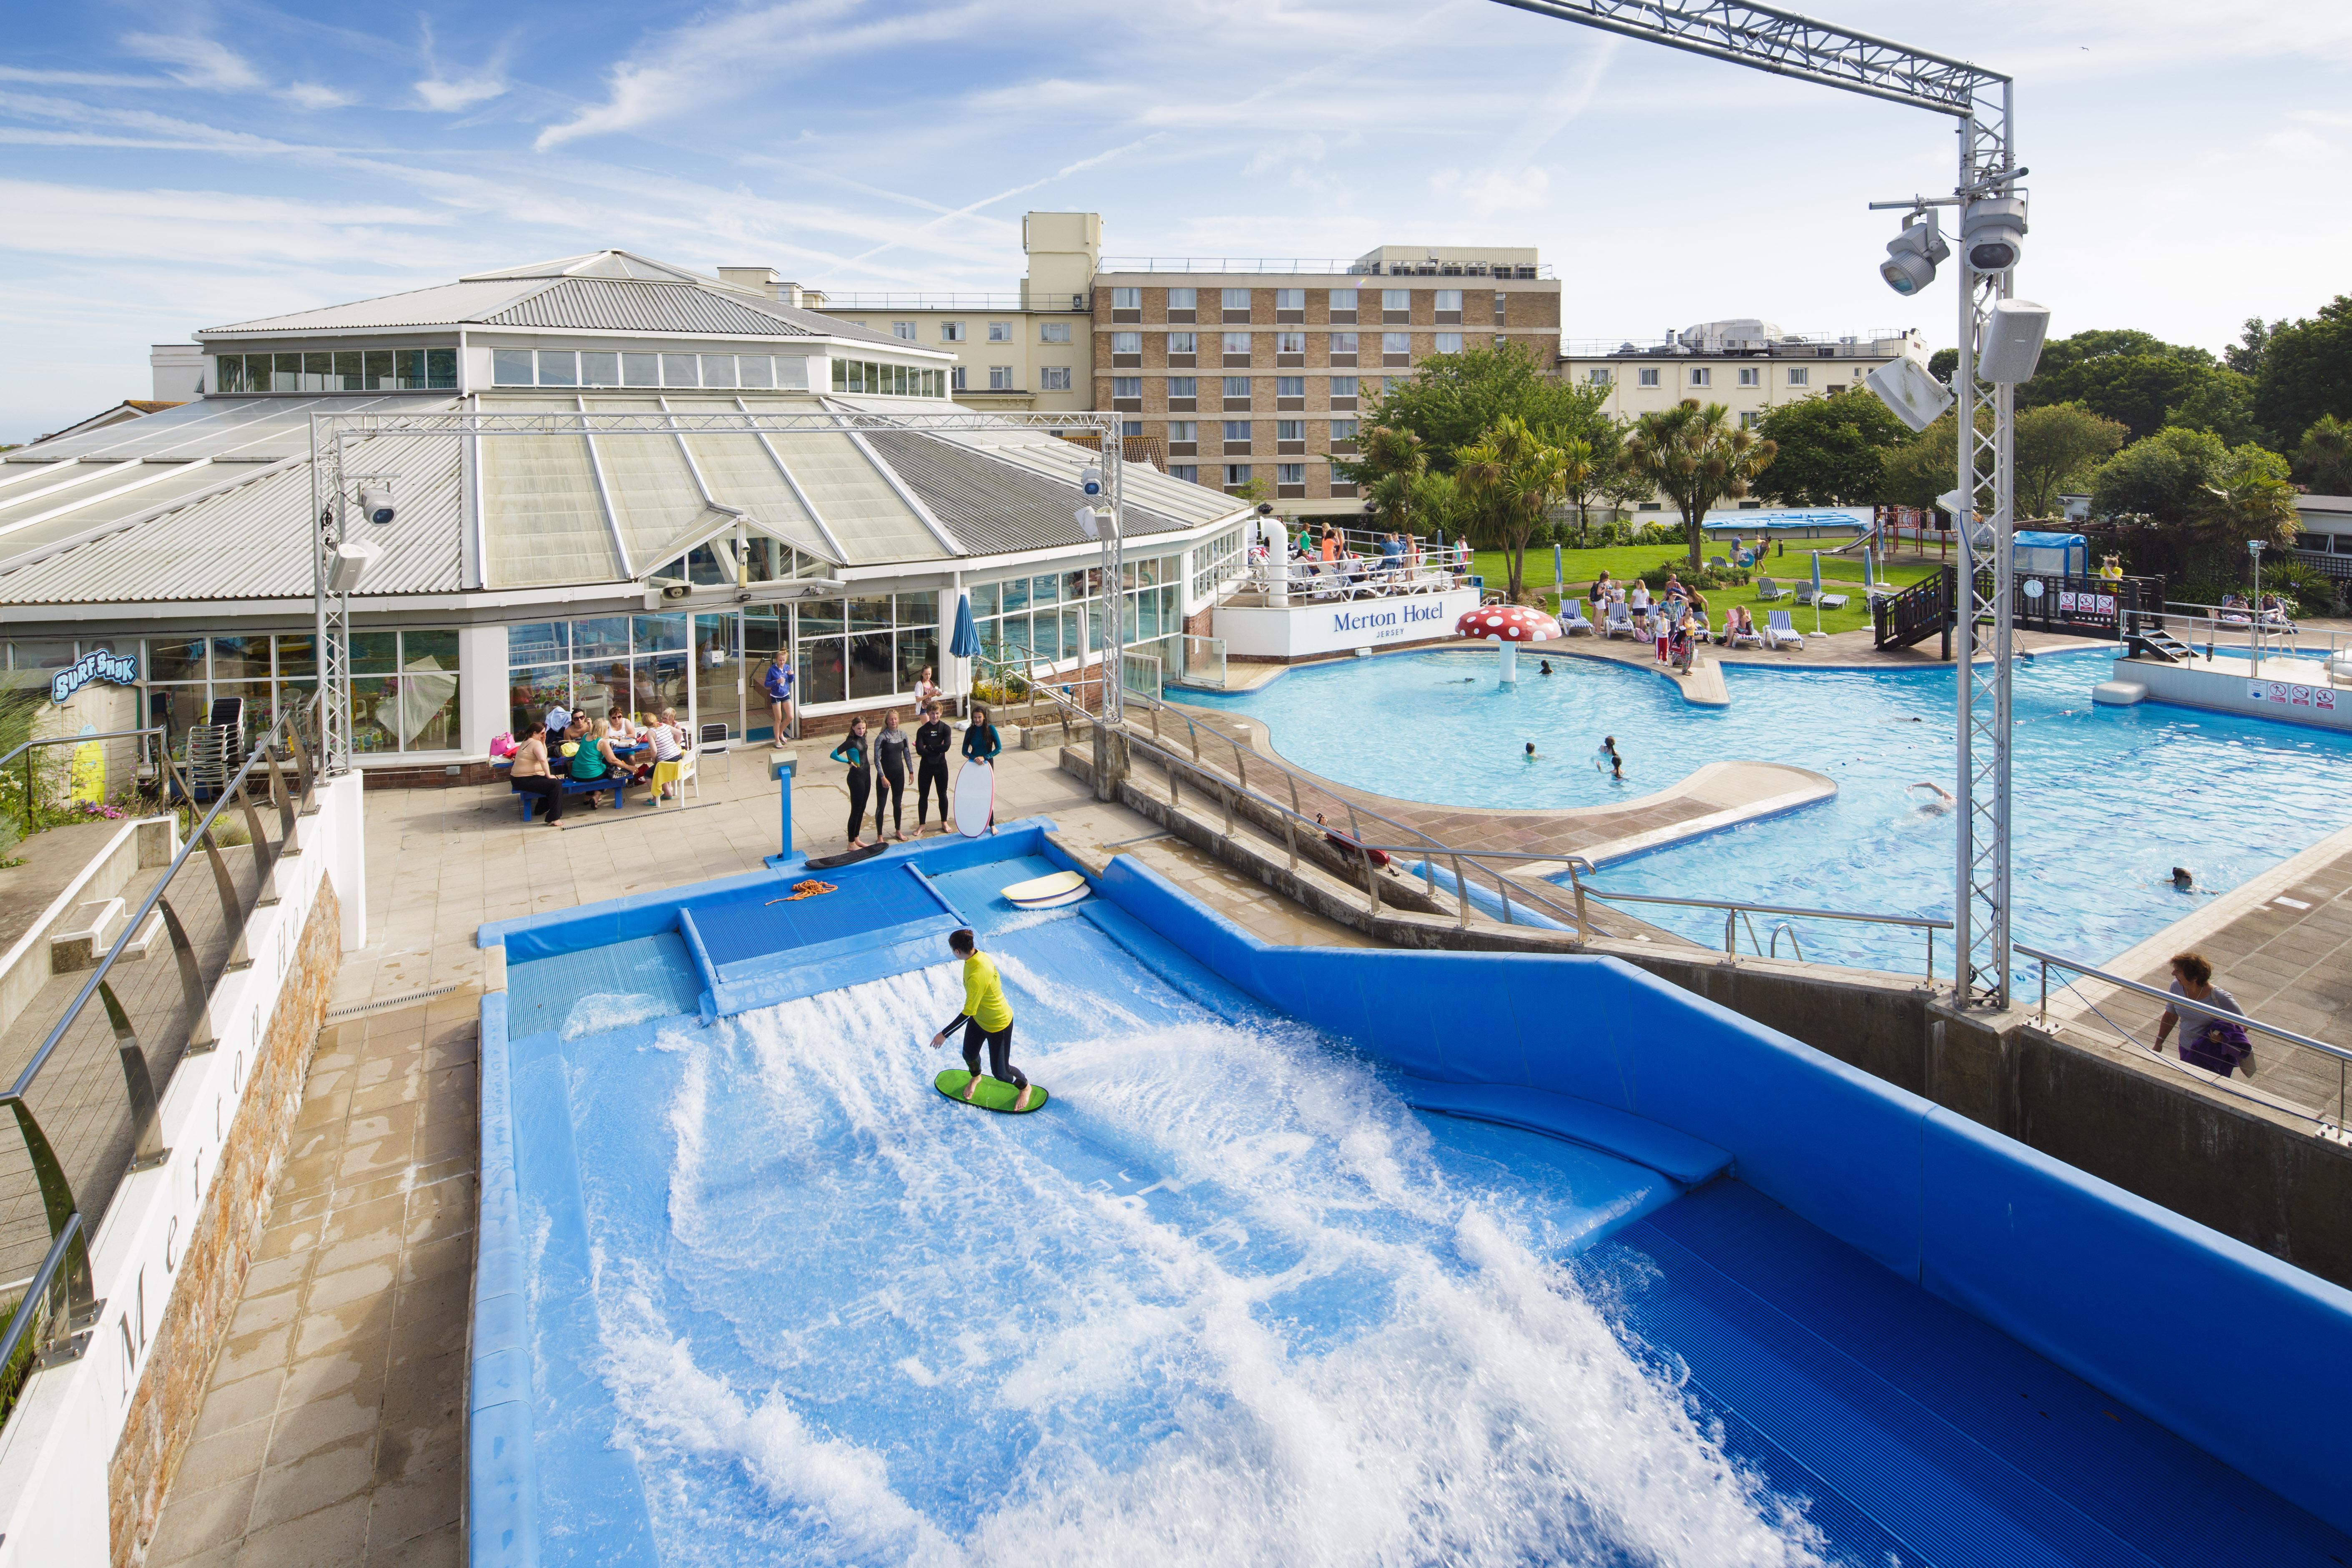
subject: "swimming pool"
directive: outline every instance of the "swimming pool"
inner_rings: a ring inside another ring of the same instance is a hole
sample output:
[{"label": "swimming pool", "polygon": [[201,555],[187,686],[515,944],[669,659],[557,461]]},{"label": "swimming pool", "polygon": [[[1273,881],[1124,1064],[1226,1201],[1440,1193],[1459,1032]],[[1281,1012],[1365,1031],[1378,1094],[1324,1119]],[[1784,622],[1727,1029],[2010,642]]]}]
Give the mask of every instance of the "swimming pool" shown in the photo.
[{"label": "swimming pool", "polygon": [[[922,1042],[957,1005],[950,970],[926,963],[706,1024],[688,1004],[698,959],[625,928],[656,908],[643,900],[507,932],[509,989],[484,1005],[483,1205],[468,1427],[474,1563],[1697,1564],[2327,1562],[2352,1542],[2260,1483],[2326,1498],[2334,1473],[2311,1424],[2338,1403],[2352,1311],[2343,1293],[2107,1188],[1610,959],[1265,948],[1124,858],[1076,908],[1022,915],[992,894],[1045,862],[1034,827],[992,861],[929,862],[927,886],[973,922],[1002,963],[1025,1065],[1055,1096],[1036,1116],[997,1117],[942,1101]],[[2151,1271],[2283,1352],[2251,1370],[2184,1363],[2159,1320],[2111,1312],[2117,1289],[2141,1301]],[[1571,1053],[1508,1024],[1552,1012],[1594,1019]],[[840,872],[843,887],[904,877],[927,847]],[[674,897],[675,907],[746,900],[750,880]]]},{"label": "swimming pool", "polygon": [[[1516,688],[1499,688],[1490,650],[1387,657],[1298,668],[1250,693],[1185,692],[1183,699],[1265,720],[1283,757],[1340,783],[1431,804],[1541,809],[1624,802],[1666,787],[1706,762],[1736,758],[1794,763],[1830,776],[1836,797],[1612,864],[1595,884],[1630,891],[1941,917],[1950,914],[1955,825],[1916,782],[1954,787],[1955,693],[1950,666],[1882,670],[1725,664],[1728,708],[1695,708],[1651,671],[1593,658],[1552,658],[1553,677],[1539,677],[1524,649]],[[2017,939],[2095,962],[2109,958],[2338,826],[2352,736],[2152,702],[2120,709],[2093,705],[2089,689],[2111,669],[2111,652],[2084,649],[2021,661],[2013,677],[2014,885]],[[1800,921],[1806,956],[1902,971],[1919,966],[1925,941],[1891,927]],[[1721,915],[1647,905],[1633,912],[1697,941],[1721,942]],[[1603,734],[1615,735],[1628,778],[1617,784],[1590,761]],[[2200,890],[2183,895],[2170,882],[2175,865],[2191,868]]]}]

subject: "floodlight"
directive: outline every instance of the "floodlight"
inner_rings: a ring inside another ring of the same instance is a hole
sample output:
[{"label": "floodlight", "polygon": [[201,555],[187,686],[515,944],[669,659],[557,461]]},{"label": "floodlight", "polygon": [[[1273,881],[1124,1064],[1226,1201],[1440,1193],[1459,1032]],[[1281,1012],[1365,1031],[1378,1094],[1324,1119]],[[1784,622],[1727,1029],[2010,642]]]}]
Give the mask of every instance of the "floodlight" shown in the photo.
[{"label": "floodlight", "polygon": [[1964,246],[1970,266],[1979,271],[1997,272],[2013,268],[2021,255],[2022,237],[2028,230],[2025,201],[2013,196],[1972,200],[1965,209],[1962,230]]},{"label": "floodlight", "polygon": [[355,591],[371,566],[383,552],[383,545],[358,541],[347,541],[338,546],[330,557],[327,586],[330,594],[346,595]]},{"label": "floodlight", "polygon": [[1952,392],[1915,360],[1899,355],[1870,371],[1864,380],[1880,400],[1915,432],[1924,429],[1949,408],[1954,401]]},{"label": "floodlight", "polygon": [[1081,489],[1087,496],[1099,495],[1102,491],[1102,471],[1098,466],[1089,465],[1083,468],[1081,476]]},{"label": "floodlight", "polygon": [[1898,236],[1885,245],[1889,258],[1879,266],[1881,274],[1890,288],[1902,296],[1911,296],[1933,281],[1938,266],[1949,257],[1949,248],[1940,236],[1932,208],[1907,215]]},{"label": "floodlight", "polygon": [[2004,300],[1996,302],[1990,312],[1979,354],[1977,372],[1987,382],[2011,385],[2032,378],[2046,334],[2050,313],[2046,308],[2026,300]]},{"label": "floodlight", "polygon": [[367,521],[377,525],[387,525],[394,520],[396,510],[390,486],[386,484],[362,485],[359,491],[360,510]]},{"label": "floodlight", "polygon": [[1088,540],[1097,540],[1100,538],[1098,515],[1093,508],[1082,507],[1075,510],[1074,518],[1078,527]]}]

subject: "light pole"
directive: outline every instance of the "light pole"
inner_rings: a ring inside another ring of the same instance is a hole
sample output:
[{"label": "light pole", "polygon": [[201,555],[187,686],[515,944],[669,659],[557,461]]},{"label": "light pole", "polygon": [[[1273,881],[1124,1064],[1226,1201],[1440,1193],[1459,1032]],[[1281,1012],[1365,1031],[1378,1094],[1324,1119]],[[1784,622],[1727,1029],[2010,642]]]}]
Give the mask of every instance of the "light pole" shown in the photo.
[{"label": "light pole", "polygon": [[[1976,540],[1963,526],[1962,587],[1957,614],[1958,724],[1956,1005],[2006,1007],[2011,990],[2011,595],[2014,571],[2009,548],[2014,489],[2014,382],[2030,376],[2046,312],[2013,308],[2012,277],[2026,224],[2013,132],[2013,81],[1998,72],[1773,8],[1730,0],[1500,0],[1501,4],[1753,68],[1930,110],[1958,121],[1958,176],[1951,197],[1900,203],[1923,214],[1931,206],[1955,206],[1961,212],[1957,467],[1963,500],[1990,524],[1989,583],[1980,587]],[[1933,224],[1908,225],[1881,272],[1898,292],[1909,294],[1933,278],[1936,264],[1948,255]],[[1981,626],[1990,626],[1991,659],[1981,673],[1972,658]],[[1992,409],[1989,429],[1976,428],[1979,402]]]},{"label": "light pole", "polygon": [[2251,675],[2259,678],[2265,644],[2264,630],[2265,620],[2260,587],[2260,562],[2264,542],[2258,539],[2248,540],[2252,575],[2251,649],[2252,665]]}]

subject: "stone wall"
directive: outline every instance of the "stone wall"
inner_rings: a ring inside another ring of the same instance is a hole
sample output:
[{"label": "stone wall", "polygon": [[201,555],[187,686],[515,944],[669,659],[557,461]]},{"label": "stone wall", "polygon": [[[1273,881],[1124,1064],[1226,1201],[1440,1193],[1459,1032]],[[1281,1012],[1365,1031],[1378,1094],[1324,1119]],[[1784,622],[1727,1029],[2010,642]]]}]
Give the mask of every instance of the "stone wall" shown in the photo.
[{"label": "stone wall", "polygon": [[117,1568],[142,1563],[156,1525],[166,1489],[196,1424],[217,1349],[236,1311],[302,1098],[308,1068],[341,962],[341,910],[332,880],[323,880],[303,929],[291,973],[280,993],[221,1153],[219,1166],[199,1218],[191,1229],[150,1356],[126,1412],[123,1430],[109,1467],[110,1557]]}]

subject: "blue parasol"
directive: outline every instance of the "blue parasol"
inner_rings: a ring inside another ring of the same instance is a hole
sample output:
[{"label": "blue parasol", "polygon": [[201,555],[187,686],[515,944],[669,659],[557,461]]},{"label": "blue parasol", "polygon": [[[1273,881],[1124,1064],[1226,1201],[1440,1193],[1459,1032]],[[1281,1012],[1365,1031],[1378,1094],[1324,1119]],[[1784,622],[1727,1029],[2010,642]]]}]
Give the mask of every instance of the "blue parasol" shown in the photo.
[{"label": "blue parasol", "polygon": [[1863,563],[1864,569],[1864,581],[1866,590],[1876,585],[1874,571],[1874,551],[1871,546],[1865,545],[1863,553]]},{"label": "blue parasol", "polygon": [[1822,584],[1820,563],[1820,551],[1811,552],[1811,572],[1812,605],[1816,611],[1816,630],[1818,636],[1821,631],[1821,599]]},{"label": "blue parasol", "polygon": [[981,647],[968,595],[960,595],[949,651],[954,658],[970,658],[979,655]]}]

